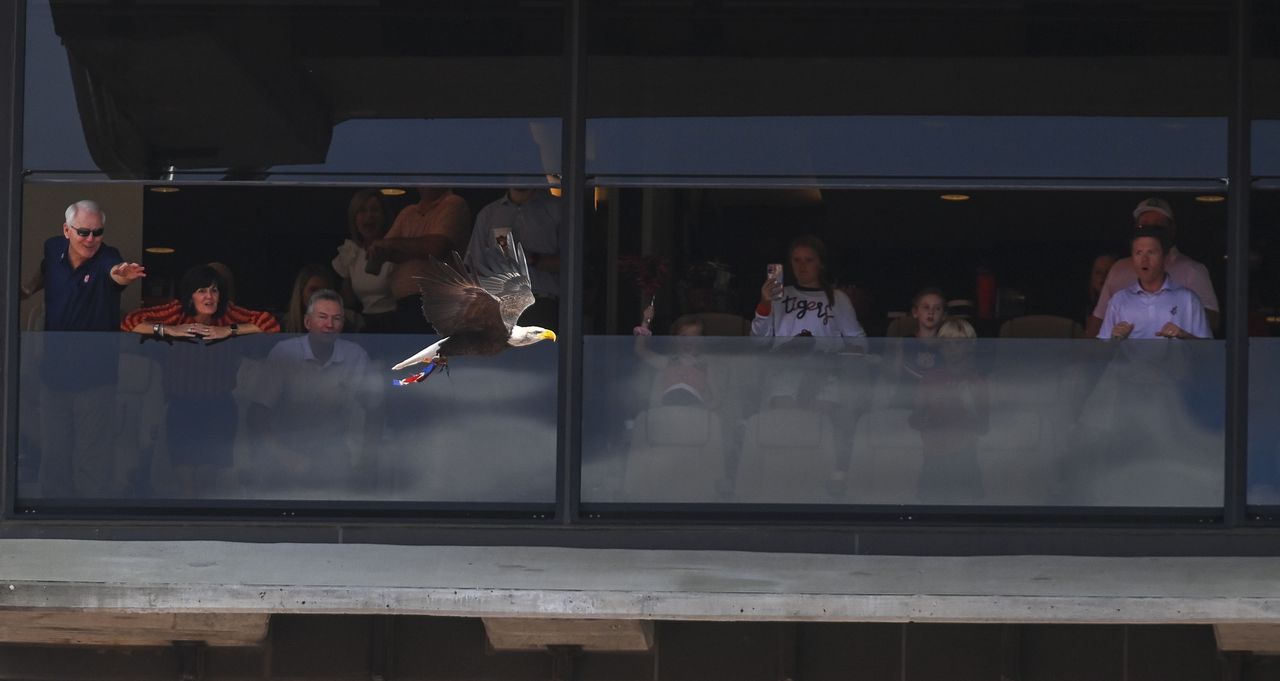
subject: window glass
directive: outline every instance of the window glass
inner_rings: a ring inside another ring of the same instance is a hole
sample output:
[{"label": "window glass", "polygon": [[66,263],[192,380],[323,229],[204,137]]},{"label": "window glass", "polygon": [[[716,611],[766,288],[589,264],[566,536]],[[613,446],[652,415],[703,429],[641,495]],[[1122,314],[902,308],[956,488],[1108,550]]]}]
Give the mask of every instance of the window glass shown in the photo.
[{"label": "window glass", "polygon": [[587,171],[608,183],[632,176],[674,179],[690,175],[791,178],[888,177],[1221,178],[1226,170],[1226,113],[1229,100],[1227,7],[1219,3],[1158,2],[1139,5],[1098,2],[948,3],[945,7],[912,3],[665,3],[657,7],[622,1],[591,3],[588,16]]},{"label": "window glass", "polygon": [[1249,241],[1249,400],[1247,487],[1247,503],[1254,506],[1280,506],[1280,460],[1274,423],[1276,391],[1272,388],[1280,372],[1280,345],[1275,343],[1280,333],[1280,244],[1276,237],[1280,216],[1280,100],[1277,93],[1280,80],[1280,9],[1273,3],[1253,3],[1250,68],[1251,158],[1253,177],[1249,206],[1251,225]]},{"label": "window glass", "polygon": [[559,174],[563,13],[560,3],[491,2],[463,5],[452,3],[216,3],[160,2],[124,5],[77,0],[31,0],[28,12],[24,167],[40,171],[96,171],[113,178],[180,178],[199,171],[215,171],[242,180],[303,172],[348,173],[470,174],[536,177]]},{"label": "window glass", "polygon": [[1280,223],[1280,190],[1269,182],[1262,182],[1252,193],[1250,208],[1253,226],[1250,237],[1249,282],[1249,364],[1248,485],[1247,500],[1250,505],[1280,506],[1280,452],[1277,448],[1275,421],[1277,392],[1273,387],[1280,378],[1280,301],[1280,244],[1276,238],[1276,225]]},{"label": "window glass", "polygon": [[[29,512],[129,508],[270,508],[493,509],[511,513],[547,513],[555,499],[557,346],[545,341],[492,356],[469,356],[486,348],[444,345],[449,366],[433,365],[423,382],[394,385],[430,368],[420,362],[393,369],[441,339],[425,317],[414,274],[436,271],[407,247],[475,252],[504,228],[542,265],[523,324],[556,328],[558,281],[545,267],[554,260],[560,204],[545,188],[489,188],[207,185],[28,181],[24,186],[22,282],[31,295],[23,302],[20,353],[17,506]],[[114,262],[139,262],[146,275],[118,287],[108,265]],[[496,300],[473,319],[507,334]],[[64,209],[85,197],[94,200],[109,220],[82,206],[63,229]],[[447,306],[432,309],[437,322],[454,314]],[[453,294],[434,288],[436,301]]]},{"label": "window glass", "polygon": [[1251,154],[1253,175],[1272,178],[1280,177],[1280,93],[1276,90],[1280,81],[1280,47],[1276,44],[1280,36],[1280,8],[1273,3],[1257,2],[1252,4],[1251,36],[1250,89],[1250,108],[1252,120],[1252,139]]},{"label": "window glass", "polygon": [[[1224,345],[1221,340],[1128,339],[1107,341],[1084,337],[1097,301],[1092,270],[1136,278],[1133,266],[1098,257],[1128,255],[1135,207],[1151,195],[1129,191],[975,191],[965,194],[899,190],[654,188],[600,188],[588,232],[587,302],[592,330],[585,344],[583,502],[594,511],[655,511],[661,504],[776,505],[852,510],[899,505],[1022,508],[1161,507],[1207,509],[1222,504]],[[1198,193],[1159,192],[1176,219],[1179,256],[1215,297],[1223,279],[1225,202],[1197,200]],[[1117,315],[1135,315],[1136,335],[1153,334],[1168,320],[1208,337],[1213,325],[1195,293],[1179,287],[1178,298],[1147,298],[1135,292]],[[763,286],[769,263],[782,264],[784,292],[761,317]],[[945,316],[951,333],[972,330],[975,338],[915,338],[916,329]]]}]

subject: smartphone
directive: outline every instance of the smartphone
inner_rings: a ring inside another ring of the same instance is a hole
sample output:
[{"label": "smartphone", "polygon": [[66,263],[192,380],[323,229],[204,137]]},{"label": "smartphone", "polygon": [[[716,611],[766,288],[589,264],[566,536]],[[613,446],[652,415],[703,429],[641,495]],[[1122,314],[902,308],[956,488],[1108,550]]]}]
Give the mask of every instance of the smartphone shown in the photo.
[{"label": "smartphone", "polygon": [[783,265],[779,263],[771,263],[767,265],[767,277],[777,283],[779,287],[779,291],[774,297],[778,299],[782,298],[783,294],[780,287],[783,285]]}]

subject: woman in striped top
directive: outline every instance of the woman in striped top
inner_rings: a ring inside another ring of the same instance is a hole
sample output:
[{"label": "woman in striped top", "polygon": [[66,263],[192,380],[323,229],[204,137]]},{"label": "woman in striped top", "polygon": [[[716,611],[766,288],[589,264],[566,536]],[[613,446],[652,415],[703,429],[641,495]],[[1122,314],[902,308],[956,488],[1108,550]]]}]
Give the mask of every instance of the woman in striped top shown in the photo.
[{"label": "woman in striped top", "polygon": [[221,274],[209,266],[198,266],[187,271],[180,280],[177,299],[161,305],[141,308],[127,315],[121,325],[121,330],[161,338],[215,341],[235,336],[257,333],[274,333],[280,330],[279,324],[270,313],[250,310],[237,305],[220,294],[228,287]]},{"label": "woman in striped top", "polygon": [[[172,498],[215,497],[219,492],[220,473],[233,465],[233,448],[238,426],[238,410],[233,397],[245,349],[237,344],[216,343],[204,346],[194,343],[179,343],[163,349],[161,360],[166,409],[165,417],[168,460],[177,478],[177,487],[159,495]],[[233,304],[223,294],[228,288],[225,278],[215,269],[199,265],[183,274],[178,287],[179,297],[166,304],[138,309],[125,317],[120,329],[146,336],[189,341],[215,341],[241,335],[279,332],[279,324],[271,314],[247,309]]]}]

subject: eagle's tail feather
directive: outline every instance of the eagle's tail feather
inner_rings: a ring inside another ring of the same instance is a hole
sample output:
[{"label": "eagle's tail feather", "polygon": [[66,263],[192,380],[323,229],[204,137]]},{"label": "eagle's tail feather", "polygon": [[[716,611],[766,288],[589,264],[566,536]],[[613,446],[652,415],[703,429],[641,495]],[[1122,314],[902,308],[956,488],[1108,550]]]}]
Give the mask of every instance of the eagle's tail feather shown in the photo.
[{"label": "eagle's tail feather", "polygon": [[442,339],[424,349],[412,356],[400,362],[392,367],[392,371],[397,371],[402,370],[419,363],[426,364],[430,364],[439,356],[439,352],[442,345],[449,338],[442,338]]}]

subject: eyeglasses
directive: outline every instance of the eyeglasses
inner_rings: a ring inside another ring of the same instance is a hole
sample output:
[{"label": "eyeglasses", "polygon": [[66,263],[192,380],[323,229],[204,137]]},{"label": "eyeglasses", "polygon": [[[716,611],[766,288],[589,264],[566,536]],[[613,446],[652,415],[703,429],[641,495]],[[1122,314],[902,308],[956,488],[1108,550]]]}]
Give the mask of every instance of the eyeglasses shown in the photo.
[{"label": "eyeglasses", "polygon": [[105,229],[101,227],[94,229],[79,228],[68,225],[68,227],[80,237],[83,238],[89,238],[90,236],[99,237],[103,236]]}]

